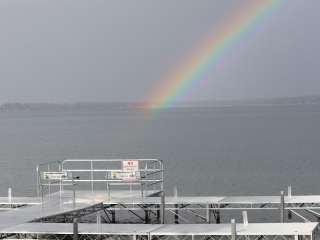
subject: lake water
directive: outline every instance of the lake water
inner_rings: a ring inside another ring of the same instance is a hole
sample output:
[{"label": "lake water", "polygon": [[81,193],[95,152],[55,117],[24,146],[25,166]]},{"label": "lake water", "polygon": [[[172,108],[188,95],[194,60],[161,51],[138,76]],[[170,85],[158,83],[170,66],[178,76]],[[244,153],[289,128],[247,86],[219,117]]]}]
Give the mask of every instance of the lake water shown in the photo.
[{"label": "lake water", "polygon": [[33,111],[0,112],[0,196],[6,196],[8,186],[13,187],[14,195],[33,195],[35,191],[35,167],[39,163],[70,158],[159,158],[165,160],[166,174],[166,190],[171,193],[174,186],[178,186],[179,193],[191,195],[198,194],[205,195],[264,194],[277,194],[288,185],[292,185],[295,193],[320,194],[319,178],[320,160],[320,105],[297,105],[293,106],[249,106],[202,108],[187,108],[173,109],[157,113],[110,109],[101,110]]}]

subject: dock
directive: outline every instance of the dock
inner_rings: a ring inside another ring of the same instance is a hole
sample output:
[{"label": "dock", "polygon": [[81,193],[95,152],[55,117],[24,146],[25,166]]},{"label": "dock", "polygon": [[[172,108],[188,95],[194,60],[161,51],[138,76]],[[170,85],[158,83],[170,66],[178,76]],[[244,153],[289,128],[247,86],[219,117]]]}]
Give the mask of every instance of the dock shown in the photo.
[{"label": "dock", "polygon": [[[74,159],[42,164],[36,167],[37,177],[37,196],[31,197],[12,197],[12,189],[8,189],[8,197],[0,197],[0,238],[5,239],[109,239],[180,239],[255,239],[319,239],[320,201],[320,195],[293,195],[290,185],[286,191],[273,196],[179,196],[176,188],[174,196],[166,196],[164,185],[164,166],[163,161],[155,159]],[[247,212],[255,210],[263,212],[268,211],[272,212],[277,216],[272,223],[256,222],[249,222]],[[232,215],[236,211],[241,212],[243,220],[237,224],[233,218],[226,222],[221,222],[221,216],[225,211]]]}]

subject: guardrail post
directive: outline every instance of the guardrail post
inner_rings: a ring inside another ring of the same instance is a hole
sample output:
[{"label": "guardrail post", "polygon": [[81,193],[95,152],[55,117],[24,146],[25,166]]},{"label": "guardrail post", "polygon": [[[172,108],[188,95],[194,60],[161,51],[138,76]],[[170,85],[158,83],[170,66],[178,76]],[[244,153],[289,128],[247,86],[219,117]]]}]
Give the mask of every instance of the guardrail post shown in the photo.
[{"label": "guardrail post", "polygon": [[40,182],[39,169],[39,165],[37,165],[36,170],[36,178],[37,178],[36,182],[37,186],[36,185],[37,190],[36,188],[37,194],[38,199],[40,196]]},{"label": "guardrail post", "polygon": [[112,223],[115,223],[116,221],[116,214],[115,210],[112,210],[111,213],[112,219]]},{"label": "guardrail post", "polygon": [[98,211],[96,216],[97,230],[97,234],[98,232],[97,240],[101,240],[102,238],[102,234],[101,236],[102,232],[101,219],[101,213],[99,212]]},{"label": "guardrail post", "polygon": [[236,240],[236,224],[235,219],[232,219],[231,222],[231,240]]},{"label": "guardrail post", "polygon": [[73,221],[73,240],[79,240],[79,235],[78,222],[78,218],[74,218]]},{"label": "guardrail post", "polygon": [[284,195],[284,191],[281,191],[280,194],[280,222],[283,223],[284,223],[285,213],[285,206]]},{"label": "guardrail post", "polygon": [[157,208],[157,216],[156,214],[157,218],[157,222],[160,223],[160,219],[161,215],[160,205],[158,203]]},{"label": "guardrail post", "polygon": [[72,177],[73,192],[73,206],[75,209],[76,205],[76,185],[74,179],[74,177]]},{"label": "guardrail post", "polygon": [[243,211],[242,214],[243,218],[243,222],[244,226],[248,226],[248,222],[249,224],[248,220],[248,216],[247,211]]},{"label": "guardrail post", "polygon": [[163,191],[159,194],[161,194],[161,224],[165,224],[165,192]]},{"label": "guardrail post", "polygon": [[149,210],[144,210],[145,212],[145,223],[148,224],[149,222]]},{"label": "guardrail post", "polygon": [[288,186],[288,197],[291,198],[292,196],[292,186],[290,186],[292,185]]},{"label": "guardrail post", "polygon": [[206,207],[207,208],[206,211],[206,217],[207,223],[211,224],[212,222],[213,224],[213,212],[214,212],[212,208],[213,208],[213,205],[211,204],[207,204]]},{"label": "guardrail post", "polygon": [[12,189],[10,186],[8,189],[8,202],[10,205],[11,207],[12,201]]},{"label": "guardrail post", "polygon": [[216,224],[220,224],[221,220],[220,210],[216,210],[215,212],[215,216]]},{"label": "guardrail post", "polygon": [[175,221],[175,224],[179,224],[179,209],[178,211],[179,207],[179,204],[175,204],[175,213],[174,217]]}]

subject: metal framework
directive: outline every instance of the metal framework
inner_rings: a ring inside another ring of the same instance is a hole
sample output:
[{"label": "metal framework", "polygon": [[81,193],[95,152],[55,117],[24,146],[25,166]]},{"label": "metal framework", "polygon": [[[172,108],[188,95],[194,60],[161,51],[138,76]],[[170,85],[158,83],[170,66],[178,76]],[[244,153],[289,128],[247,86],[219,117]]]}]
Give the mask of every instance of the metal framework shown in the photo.
[{"label": "metal framework", "polygon": [[[290,186],[286,196],[283,191],[277,196],[179,196],[176,188],[174,196],[165,197],[164,190],[164,168],[163,161],[154,159],[77,159],[46,163],[37,166],[37,190],[38,196],[33,198],[20,197],[12,197],[12,190],[8,189],[8,197],[0,197],[0,210],[7,210],[0,213],[0,238],[12,237],[21,238],[70,239],[113,239],[180,240],[235,240],[235,233],[237,239],[254,240],[279,240],[320,239],[317,223],[309,223],[320,220],[320,195],[293,195]],[[258,211],[276,211],[279,216],[275,221],[285,225],[274,225],[269,232],[265,232],[261,226],[269,228],[269,224],[258,224],[240,225],[241,230],[230,231],[233,225],[222,224],[222,213],[228,214],[232,211],[242,212],[244,224],[248,222],[247,212],[253,210]],[[286,225],[286,220],[303,222],[304,225]],[[117,233],[107,226],[117,229],[121,228]],[[288,227],[288,232],[283,231],[282,227]],[[307,233],[303,232],[304,228],[310,229]],[[300,233],[293,232],[296,227]]]},{"label": "metal framework", "polygon": [[[49,196],[52,192],[59,191],[64,191],[65,188],[69,189],[74,187],[76,185],[81,189],[91,189],[91,193],[97,190],[105,189],[110,197],[112,188],[120,189],[130,188],[130,190],[139,189],[142,197],[161,192],[164,190],[164,168],[162,160],[154,159],[73,159],[69,160],[65,160],[47,163],[38,165],[36,170],[37,172],[37,189],[39,194],[45,195],[45,188],[47,188]],[[134,172],[134,177],[130,179],[120,179],[112,176],[117,174],[119,175],[129,173],[127,170],[124,170],[122,164],[126,161],[134,161],[138,163],[137,169]],[[50,172],[56,173],[60,172],[68,174],[66,178],[54,179],[43,179],[43,173]],[[57,189],[52,190],[53,186]]]},{"label": "metal framework", "polygon": [[252,224],[246,225],[240,224],[236,225],[233,234],[231,228],[232,224],[210,225],[196,225],[192,224],[184,225],[154,225],[146,224],[142,225],[114,224],[81,224],[77,225],[78,231],[75,237],[72,224],[55,224],[28,223],[19,226],[13,229],[8,229],[5,231],[0,231],[0,237],[4,238],[9,236],[17,238],[39,239],[76,239],[111,239],[136,240],[138,239],[151,240],[225,240],[237,239],[240,240],[256,240],[260,239],[275,240],[312,240],[319,239],[319,226],[315,223],[290,223]]}]

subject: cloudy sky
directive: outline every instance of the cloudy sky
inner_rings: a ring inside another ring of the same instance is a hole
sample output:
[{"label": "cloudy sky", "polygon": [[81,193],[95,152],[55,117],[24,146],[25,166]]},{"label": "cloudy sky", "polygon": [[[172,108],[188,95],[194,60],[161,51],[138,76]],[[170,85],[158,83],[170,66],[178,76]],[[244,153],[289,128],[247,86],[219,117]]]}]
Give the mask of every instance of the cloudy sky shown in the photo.
[{"label": "cloudy sky", "polygon": [[[209,34],[217,30],[234,11],[252,0],[164,0],[158,1],[138,0],[0,0],[0,102],[20,102],[135,101],[143,100],[158,83],[163,81],[169,72],[190,55],[192,51]],[[208,70],[206,81],[199,81],[183,99],[190,101],[221,99],[235,99],[268,97],[278,97],[320,94],[320,14],[320,0],[288,0],[283,7],[261,23],[224,57],[223,65],[218,69]]]}]

